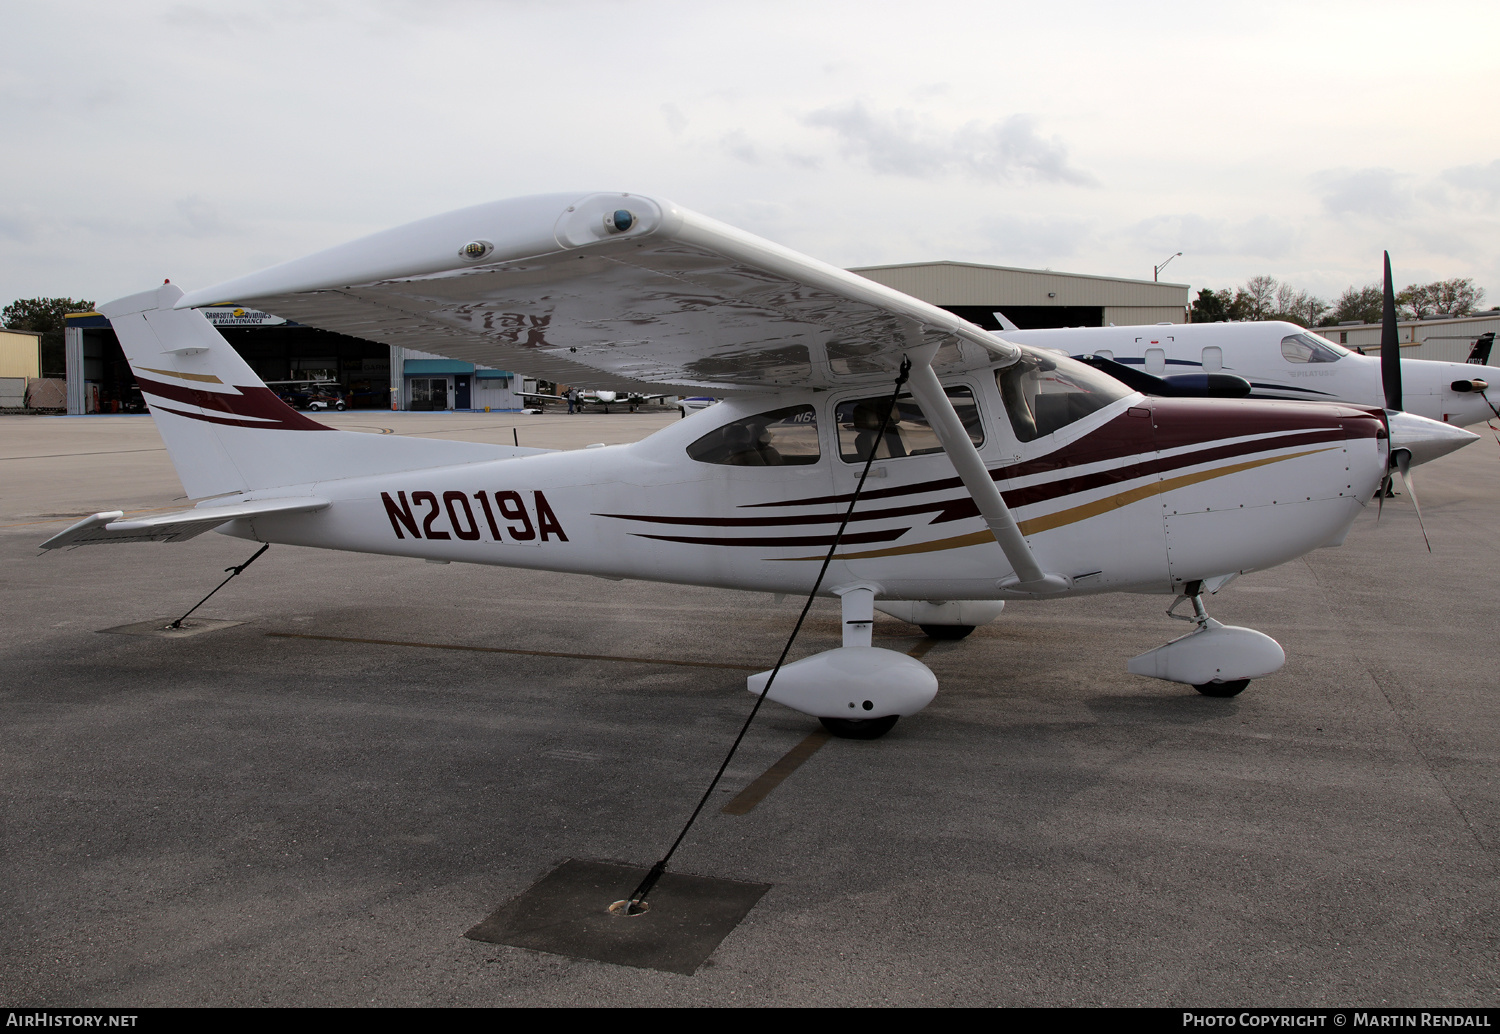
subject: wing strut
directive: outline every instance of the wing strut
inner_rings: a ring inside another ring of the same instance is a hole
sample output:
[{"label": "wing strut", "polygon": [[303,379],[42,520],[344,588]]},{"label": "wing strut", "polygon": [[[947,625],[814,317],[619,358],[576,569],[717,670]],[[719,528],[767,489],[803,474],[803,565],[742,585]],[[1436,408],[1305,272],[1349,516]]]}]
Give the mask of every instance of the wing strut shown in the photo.
[{"label": "wing strut", "polygon": [[971,439],[930,365],[933,349],[913,349],[909,386],[949,458],[1015,573],[1014,578],[1002,582],[1001,589],[1046,594],[1067,590],[1070,583],[1064,576],[1043,572]]}]

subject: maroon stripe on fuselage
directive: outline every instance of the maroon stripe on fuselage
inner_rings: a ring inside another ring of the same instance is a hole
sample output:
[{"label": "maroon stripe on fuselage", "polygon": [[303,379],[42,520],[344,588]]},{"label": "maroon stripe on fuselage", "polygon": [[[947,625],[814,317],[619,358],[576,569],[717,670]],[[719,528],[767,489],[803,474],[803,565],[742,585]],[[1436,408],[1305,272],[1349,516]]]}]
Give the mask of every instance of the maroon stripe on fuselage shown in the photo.
[{"label": "maroon stripe on fuselage", "polygon": [[[707,537],[660,535],[644,533],[630,533],[635,537],[680,543],[722,546],[794,546],[805,547],[831,545],[835,539],[832,534],[804,536],[738,537]],[[845,534],[839,541],[844,544],[875,543],[892,541],[909,531],[909,527]]]},{"label": "maroon stripe on fuselage", "polygon": [[[1037,459],[989,471],[995,481],[1010,480],[1098,462],[1198,444],[1206,445],[1229,438],[1341,427],[1345,438],[1375,438],[1381,424],[1376,410],[1341,404],[1272,401],[1256,399],[1186,399],[1149,398],[1078,440]],[[873,500],[961,487],[960,478],[953,477],[861,493],[861,499]],[[847,503],[853,493],[743,505],[742,509]],[[1251,451],[1276,445],[1272,442],[1251,442]],[[1190,456],[1180,458],[1185,462],[1195,462]]]},{"label": "maroon stripe on fuselage", "polygon": [[211,423],[282,430],[333,430],[306,417],[287,406],[271,389],[263,387],[233,386],[237,394],[206,391],[189,386],[158,381],[137,375],[137,383],[141,391],[158,397],[239,418],[246,422],[160,407],[174,414]]},{"label": "maroon stripe on fuselage", "polygon": [[1343,430],[1338,428],[1325,428],[1300,434],[1228,444],[1215,448],[1203,449],[1185,454],[1158,458],[1124,467],[1050,481],[1042,484],[1009,490],[1001,494],[1007,505],[1018,507],[1046,501],[1059,497],[1218,460],[1274,449],[1344,441]]},{"label": "maroon stripe on fuselage", "polygon": [[[827,514],[815,514],[739,517],[693,517],[674,515],[634,515],[596,512],[593,516],[668,525],[686,525],[704,527],[748,527],[761,528],[839,522],[843,516],[842,512]],[[960,498],[934,501],[878,510],[858,512],[851,516],[851,521],[864,521],[936,513],[940,516],[928,523],[943,523],[975,515],[978,511],[969,497],[965,496]]]},{"label": "maroon stripe on fuselage", "polygon": [[[1021,507],[1187,467],[1269,450],[1343,441],[1347,434],[1342,427],[1324,427],[1302,433],[1244,441],[1167,457],[1155,456],[1130,465],[1003,491],[1002,496],[1008,506]],[[833,513],[744,517],[693,517],[667,515],[593,514],[600,517],[660,524],[705,527],[745,527],[758,528],[833,523],[843,519],[842,511]],[[928,523],[932,525],[978,516],[978,508],[971,497],[964,495],[956,498],[856,512],[850,517],[851,523],[934,513],[938,515]],[[948,479],[910,487],[915,491],[932,491],[934,486],[946,486]]]}]

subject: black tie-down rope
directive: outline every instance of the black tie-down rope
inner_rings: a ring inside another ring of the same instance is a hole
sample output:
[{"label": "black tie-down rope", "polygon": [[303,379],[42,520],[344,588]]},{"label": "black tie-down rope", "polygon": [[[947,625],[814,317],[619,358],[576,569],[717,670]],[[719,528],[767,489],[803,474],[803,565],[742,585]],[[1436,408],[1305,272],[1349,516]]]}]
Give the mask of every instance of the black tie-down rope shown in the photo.
[{"label": "black tie-down rope", "polygon": [[187,612],[166,627],[172,629],[180,629],[184,620],[200,607],[231,580],[238,575],[269,549],[269,544],[265,544],[248,560],[240,565],[223,569],[230,574],[225,580]]},{"label": "black tie-down rope", "polygon": [[890,404],[884,411],[880,428],[874,439],[849,504],[795,625],[763,689],[719,768],[679,834],[663,857],[653,866],[626,902],[625,913],[631,917],[645,912],[645,899],[665,872],[666,866],[710,798],[758,713],[790,651],[810,609],[850,520],[874,460],[878,445],[882,442],[903,385],[907,381],[911,366],[910,358],[903,356]]}]

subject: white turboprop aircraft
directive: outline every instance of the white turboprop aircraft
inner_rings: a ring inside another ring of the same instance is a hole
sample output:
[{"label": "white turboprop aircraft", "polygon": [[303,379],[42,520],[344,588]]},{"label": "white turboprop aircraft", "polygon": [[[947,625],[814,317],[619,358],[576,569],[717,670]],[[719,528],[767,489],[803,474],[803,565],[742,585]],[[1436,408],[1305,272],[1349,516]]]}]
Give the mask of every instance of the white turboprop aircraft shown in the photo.
[{"label": "white turboprop aircraft", "polygon": [[[610,406],[626,406],[632,414],[638,407],[667,397],[666,394],[645,395],[631,391],[619,391],[603,389],[583,389],[578,391],[575,403],[580,413],[587,404],[602,407],[605,413],[611,413]],[[561,402],[568,402],[567,395],[554,395],[539,393],[528,393],[527,397],[548,399]]]},{"label": "white turboprop aircraft", "polygon": [[[1064,351],[1071,356],[1098,355],[1190,389],[1204,383],[1204,375],[1221,373],[1239,376],[1249,383],[1251,397],[1348,402],[1379,407],[1385,401],[1380,358],[1360,354],[1290,322],[1253,322],[1049,329],[1002,332],[1006,340]],[[1500,389],[1500,367],[1404,358],[1400,361],[1404,411],[1463,428],[1498,415],[1487,391]]]},{"label": "white turboprop aircraft", "polygon": [[[523,197],[448,213],[187,295],[171,284],[100,307],[112,322],[195,509],[137,520],[101,512],[42,545],[182,540],[209,530],[264,542],[783,593],[811,591],[868,459],[876,466],[820,585],[842,601],[844,645],[783,667],[768,695],[847,736],[877,736],[933,699],[938,682],[918,659],[870,645],[874,609],[956,636],[997,616],[1005,601],[1125,591],[1164,594],[1192,604],[1196,629],[1129,662],[1129,670],[1228,697],[1283,665],[1283,650],[1269,636],[1209,619],[1201,599],[1235,577],[1341,541],[1398,456],[1441,454],[1471,436],[1415,416],[1347,405],[1146,397],[1070,358],[1005,342],[936,307],[667,203],[636,194]],[[689,389],[729,398],[631,445],[562,452],[334,431],[284,406],[194,307],[227,297],[310,324],[565,381],[582,373],[649,391]],[[893,409],[891,398],[906,370],[905,394]]]}]

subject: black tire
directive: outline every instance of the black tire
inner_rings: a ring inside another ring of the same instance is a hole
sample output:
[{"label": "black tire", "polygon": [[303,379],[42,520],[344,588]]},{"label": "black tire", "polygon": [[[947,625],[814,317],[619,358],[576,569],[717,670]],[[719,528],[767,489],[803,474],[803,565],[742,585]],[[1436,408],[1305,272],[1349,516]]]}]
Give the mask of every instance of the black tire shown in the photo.
[{"label": "black tire", "polygon": [[340,412],[345,411],[346,407],[345,403],[340,402],[335,405],[335,409]]},{"label": "black tire", "polygon": [[1247,678],[1219,683],[1208,683],[1194,686],[1198,692],[1206,696],[1218,698],[1228,698],[1236,696],[1248,686],[1251,680]]},{"label": "black tire", "polygon": [[866,719],[819,718],[820,722],[827,731],[836,737],[852,739],[871,740],[878,738],[890,731],[899,719],[900,715],[890,715],[885,717]]},{"label": "black tire", "polygon": [[961,640],[973,632],[976,626],[964,625],[950,625],[920,624],[920,628],[930,638],[940,640]]}]

